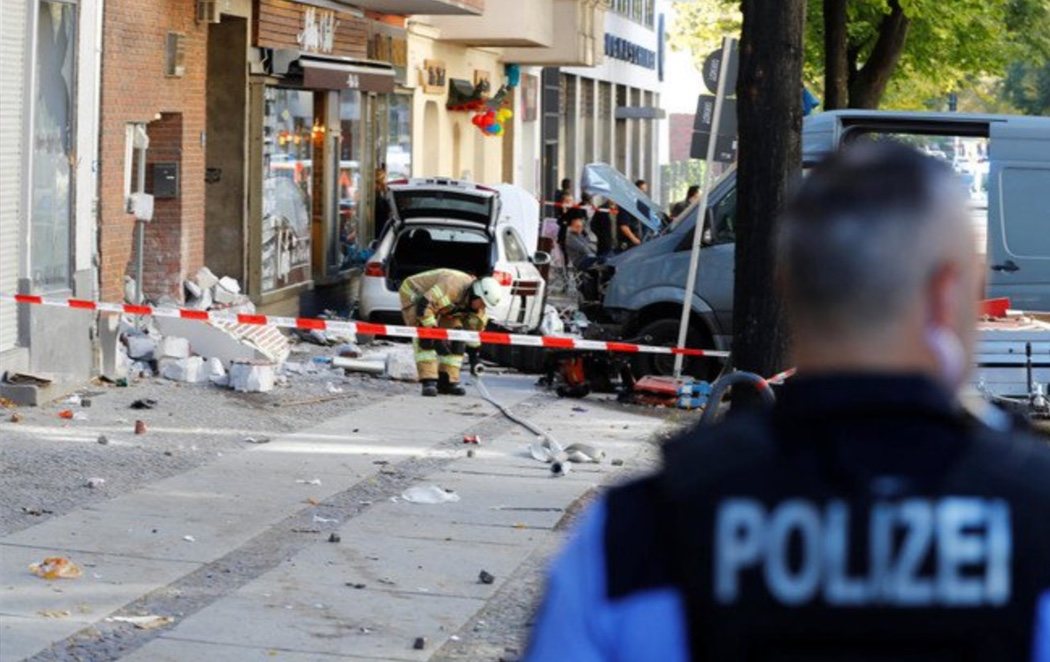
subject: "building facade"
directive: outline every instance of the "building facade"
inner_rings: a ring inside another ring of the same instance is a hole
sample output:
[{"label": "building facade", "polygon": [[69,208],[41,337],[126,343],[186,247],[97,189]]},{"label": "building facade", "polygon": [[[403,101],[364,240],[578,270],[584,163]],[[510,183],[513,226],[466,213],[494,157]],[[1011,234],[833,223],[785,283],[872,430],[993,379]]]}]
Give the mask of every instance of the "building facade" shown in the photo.
[{"label": "building facade", "polygon": [[602,43],[603,59],[593,67],[566,67],[545,69],[543,77],[544,111],[543,150],[544,196],[551,201],[563,177],[578,183],[583,166],[592,162],[608,163],[631,179],[646,179],[655,194],[660,189],[658,159],[659,138],[658,123],[665,116],[659,105],[664,43],[660,16],[655,13],[655,0],[613,0],[605,13]]},{"label": "building facade", "polygon": [[[0,292],[92,298],[96,295],[96,214],[99,173],[98,136],[101,0],[1,0],[0,21],[3,38],[0,42],[0,195]],[[89,312],[21,306],[0,302],[0,374],[32,373],[59,382],[83,380],[95,367],[94,320]]]}]

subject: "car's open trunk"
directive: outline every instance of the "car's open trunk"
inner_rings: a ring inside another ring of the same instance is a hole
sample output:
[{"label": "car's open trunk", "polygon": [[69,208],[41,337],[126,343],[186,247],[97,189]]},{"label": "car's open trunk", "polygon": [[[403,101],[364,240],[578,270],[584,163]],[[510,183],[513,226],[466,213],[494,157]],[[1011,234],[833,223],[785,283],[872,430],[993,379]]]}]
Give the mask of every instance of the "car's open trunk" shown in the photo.
[{"label": "car's open trunk", "polygon": [[405,278],[434,268],[451,268],[480,277],[490,273],[493,265],[493,245],[485,230],[441,225],[430,226],[414,223],[400,229],[387,266],[387,276],[391,289],[397,289]]}]

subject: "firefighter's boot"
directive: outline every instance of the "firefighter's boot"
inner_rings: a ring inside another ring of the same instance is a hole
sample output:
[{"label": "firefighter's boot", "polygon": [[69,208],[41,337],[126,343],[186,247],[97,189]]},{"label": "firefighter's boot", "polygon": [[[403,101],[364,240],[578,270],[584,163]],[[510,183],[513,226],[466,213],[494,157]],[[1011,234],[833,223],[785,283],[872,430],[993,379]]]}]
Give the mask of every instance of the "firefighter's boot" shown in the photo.
[{"label": "firefighter's boot", "polygon": [[439,375],[437,388],[439,393],[445,395],[464,396],[466,392],[465,388],[458,382],[452,382],[448,373],[442,372]]},{"label": "firefighter's boot", "polygon": [[438,389],[436,381],[431,379],[422,380],[422,386],[421,395],[425,397],[434,397],[438,395]]}]

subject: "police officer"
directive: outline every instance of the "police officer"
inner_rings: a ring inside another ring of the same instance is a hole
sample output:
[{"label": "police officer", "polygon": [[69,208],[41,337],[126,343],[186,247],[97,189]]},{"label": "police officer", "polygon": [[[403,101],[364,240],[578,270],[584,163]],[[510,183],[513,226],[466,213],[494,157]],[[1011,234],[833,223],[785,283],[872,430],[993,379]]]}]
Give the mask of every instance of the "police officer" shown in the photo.
[{"label": "police officer", "polygon": [[813,170],[782,218],[777,249],[782,292],[789,311],[797,376],[784,386],[772,410],[740,413],[715,426],[690,430],[665,446],[664,468],[656,475],[612,490],[587,516],[552,569],[527,660],[1050,660],[1050,451],[1043,442],[1002,424],[980,423],[962,413],[956,394],[971,364],[982,272],[963,192],[947,166],[898,144],[858,144]]}]

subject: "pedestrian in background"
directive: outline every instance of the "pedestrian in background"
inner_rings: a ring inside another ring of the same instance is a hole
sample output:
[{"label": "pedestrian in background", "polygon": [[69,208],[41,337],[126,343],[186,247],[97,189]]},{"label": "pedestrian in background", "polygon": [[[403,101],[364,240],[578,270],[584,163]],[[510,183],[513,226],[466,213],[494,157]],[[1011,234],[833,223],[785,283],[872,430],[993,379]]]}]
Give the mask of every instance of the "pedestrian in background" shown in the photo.
[{"label": "pedestrian in background", "polygon": [[649,187],[648,182],[644,179],[637,179],[634,183],[635,186],[645,194],[648,196],[649,194]]},{"label": "pedestrian in background", "polygon": [[670,216],[673,223],[689,206],[700,200],[700,187],[697,185],[690,185],[687,190],[686,198],[673,204],[670,210]]},{"label": "pedestrian in background", "polygon": [[976,255],[965,195],[949,167],[900,144],[859,144],[813,169],[781,220],[776,252],[781,292],[788,309],[797,375],[784,386],[772,411],[742,412],[715,426],[692,430],[667,443],[661,472],[611,491],[585,518],[553,568],[526,660],[573,660],[1050,660],[1050,448],[994,416],[985,424],[964,414],[956,394],[972,365],[983,268]]}]

